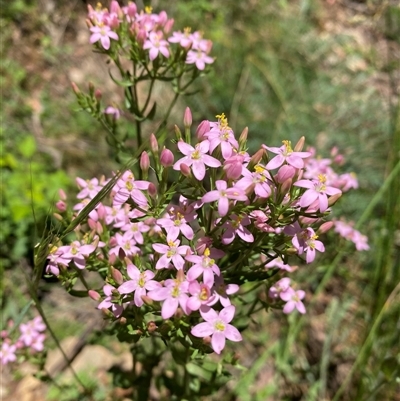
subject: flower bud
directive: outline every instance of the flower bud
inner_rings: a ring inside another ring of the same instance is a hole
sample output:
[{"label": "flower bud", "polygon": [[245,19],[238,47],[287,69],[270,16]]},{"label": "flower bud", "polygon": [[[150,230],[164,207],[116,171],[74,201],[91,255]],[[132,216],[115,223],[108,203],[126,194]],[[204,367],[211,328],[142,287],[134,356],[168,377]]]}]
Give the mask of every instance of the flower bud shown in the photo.
[{"label": "flower bud", "polygon": [[60,200],[56,203],[56,207],[58,211],[62,213],[66,211],[67,210],[67,206],[65,202],[61,200]]},{"label": "flower bud", "polygon": [[165,23],[163,31],[167,34],[168,33],[171,31],[174,23],[174,19],[170,19]]},{"label": "flower bud", "polygon": [[113,318],[115,317],[113,313],[110,310],[106,308],[102,308],[101,311],[105,317]]},{"label": "flower bud", "polygon": [[316,233],[316,234],[320,235],[325,233],[331,229],[334,225],[334,223],[333,221],[330,221],[323,223],[318,229]]},{"label": "flower bud", "polygon": [[154,302],[151,298],[146,295],[142,295],[141,298],[146,305],[151,306],[155,303]]},{"label": "flower bud", "polygon": [[199,125],[196,131],[196,136],[199,141],[203,141],[204,140],[208,138],[204,135],[207,134],[209,131],[210,133],[210,122],[207,120],[203,120]]},{"label": "flower bud", "polygon": [[223,169],[225,172],[226,176],[228,179],[237,180],[242,174],[242,170],[244,158],[244,156],[240,154],[235,154],[224,161]]},{"label": "flower bud", "polygon": [[191,127],[192,123],[192,115],[191,111],[189,107],[186,107],[184,114],[184,118],[183,120],[184,126],[187,130],[188,129]]},{"label": "flower bud", "polygon": [[328,206],[333,206],[338,200],[342,195],[342,193],[337,193],[339,194],[332,195],[328,200]]},{"label": "flower bud", "polygon": [[164,148],[161,152],[160,158],[160,162],[163,167],[169,167],[173,165],[174,161],[174,156],[172,152],[164,147]]},{"label": "flower bud", "polygon": [[285,182],[287,180],[293,178],[296,172],[296,169],[293,167],[289,165],[284,165],[282,166],[281,166],[277,173],[275,177],[276,181],[281,184]]},{"label": "flower bud", "polygon": [[71,85],[74,92],[77,96],[81,95],[81,92],[77,85],[73,82],[71,82]]},{"label": "flower bud", "polygon": [[154,321],[150,321],[149,323],[148,321],[147,328],[148,332],[151,333],[155,332],[158,328],[158,327]]},{"label": "flower bud", "polygon": [[95,88],[93,83],[91,82],[89,82],[88,86],[90,95],[93,96],[94,94]]},{"label": "flower bud", "polygon": [[64,190],[63,189],[59,189],[59,196],[62,201],[66,201],[67,200],[67,196]]},{"label": "flower bud", "polygon": [[248,135],[248,127],[245,127],[241,134],[240,135],[239,140],[238,140],[240,148],[244,147],[244,146],[246,143]]},{"label": "flower bud", "polygon": [[88,224],[90,228],[90,229],[95,230],[96,230],[96,223],[93,219],[89,218],[88,220]]},{"label": "flower bud", "polygon": [[141,155],[140,162],[140,167],[143,172],[146,173],[148,172],[150,165],[150,160],[147,152],[145,151],[143,151]]},{"label": "flower bud", "polygon": [[97,291],[93,290],[89,290],[88,293],[89,297],[95,301],[99,301],[101,298],[100,294]]},{"label": "flower bud", "polygon": [[63,221],[63,217],[59,214],[57,213],[53,213],[54,218],[55,218],[60,221]]},{"label": "flower bud", "polygon": [[122,325],[126,325],[127,321],[128,320],[124,317],[121,317],[118,321],[118,323]]},{"label": "flower bud", "polygon": [[247,169],[250,171],[260,162],[262,158],[265,153],[265,149],[261,148],[252,156],[249,162]]},{"label": "flower bud", "polygon": [[158,154],[159,148],[157,139],[153,133],[150,136],[150,146],[151,150],[154,154]]},{"label": "flower bud", "polygon": [[301,152],[304,146],[305,142],[305,138],[303,135],[296,144],[293,150],[295,152]]},{"label": "flower bud", "polygon": [[115,282],[119,285],[120,285],[124,282],[123,277],[120,271],[111,266],[111,275]]},{"label": "flower bud", "polygon": [[176,137],[178,140],[182,140],[182,134],[178,126],[176,124],[174,127]]},{"label": "flower bud", "polygon": [[180,166],[180,172],[186,177],[190,177],[191,175],[190,167],[183,163],[181,163]]},{"label": "flower bud", "polygon": [[100,101],[102,97],[102,93],[100,89],[96,89],[94,93],[94,98],[95,96],[96,100]]},{"label": "flower bud", "polygon": [[[113,254],[109,254],[108,261],[112,266],[117,260],[117,258],[116,254],[112,253]],[[112,243],[110,243],[108,244],[111,246],[114,246],[110,244]]]},{"label": "flower bud", "polygon": [[154,199],[155,198],[157,194],[157,190],[156,186],[152,183],[150,183],[148,187],[148,192],[150,196]]},{"label": "flower bud", "polygon": [[291,187],[292,187],[293,182],[292,178],[289,178],[285,181],[284,181],[280,189],[280,193],[284,195],[288,193],[289,192]]}]

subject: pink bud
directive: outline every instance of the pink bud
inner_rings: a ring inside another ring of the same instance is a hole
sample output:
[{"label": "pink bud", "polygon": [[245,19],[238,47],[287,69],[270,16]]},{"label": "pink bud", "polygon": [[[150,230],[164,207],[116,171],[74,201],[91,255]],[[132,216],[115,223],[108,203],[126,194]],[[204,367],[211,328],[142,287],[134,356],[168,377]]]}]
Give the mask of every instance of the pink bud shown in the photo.
[{"label": "pink bud", "polygon": [[293,182],[292,178],[289,178],[283,182],[280,190],[281,194],[285,194],[289,192],[291,187],[292,187]]},{"label": "pink bud", "polygon": [[160,158],[160,162],[163,167],[168,167],[173,165],[174,161],[174,156],[172,152],[168,149],[164,147],[164,148],[161,152]]},{"label": "pink bud", "polygon": [[104,220],[107,214],[106,210],[103,204],[101,204],[97,207],[97,211],[99,220]]},{"label": "pink bud", "polygon": [[206,134],[209,132],[210,132],[210,122],[207,120],[203,120],[199,125],[196,131],[197,140],[202,141],[206,139],[207,139],[205,135]]},{"label": "pink bud", "polygon": [[148,191],[149,195],[153,198],[155,198],[157,194],[157,190],[156,186],[152,183],[150,183],[148,187]]},{"label": "pink bud", "polygon": [[228,179],[232,179],[235,180],[239,178],[242,174],[242,170],[244,158],[244,156],[240,154],[236,154],[232,156],[225,160],[224,164],[223,169],[225,172]]},{"label": "pink bud", "polygon": [[182,134],[178,126],[176,124],[174,127],[175,134],[177,139],[180,140],[182,139]]},{"label": "pink bud", "polygon": [[81,92],[77,85],[73,82],[71,82],[71,85],[73,90],[76,95],[80,95],[81,93]]},{"label": "pink bud", "polygon": [[159,149],[158,143],[157,139],[153,133],[150,136],[150,147],[152,152],[156,154],[158,153]]},{"label": "pink bud", "polygon": [[55,218],[60,221],[63,221],[63,217],[59,214],[57,213],[53,213],[54,218]]},{"label": "pink bud", "polygon": [[338,193],[340,194],[336,194],[332,196],[328,199],[328,205],[330,206],[334,205],[337,201],[342,195],[342,193]]},{"label": "pink bud", "polygon": [[67,209],[66,203],[64,201],[60,200],[56,203],[56,207],[58,211],[62,213],[66,211]]},{"label": "pink bud", "polygon": [[146,30],[142,29],[139,29],[138,33],[137,31],[136,39],[139,44],[144,44],[144,43],[147,38],[147,34]]},{"label": "pink bud", "polygon": [[168,18],[167,14],[164,10],[162,11],[158,14],[158,23],[162,26],[167,22]]},{"label": "pink bud", "polygon": [[102,96],[102,93],[100,89],[96,89],[94,93],[94,96],[98,101],[101,100]]},{"label": "pink bud", "polygon": [[102,234],[103,232],[103,227],[101,223],[99,222],[96,223],[96,227],[95,229],[98,234]]},{"label": "pink bud", "polygon": [[140,167],[143,172],[147,172],[149,170],[150,164],[150,160],[147,152],[145,151],[143,152],[142,152],[140,160]]},{"label": "pink bud", "polygon": [[118,15],[120,15],[122,11],[120,7],[118,2],[116,0],[112,0],[110,4],[110,13],[114,13]]},{"label": "pink bud", "polygon": [[293,150],[295,151],[293,152],[301,152],[304,146],[305,142],[305,138],[303,135],[296,144]]},{"label": "pink bud", "polygon": [[97,291],[93,290],[89,290],[88,293],[89,297],[95,301],[99,301],[101,298],[100,294]]},{"label": "pink bud", "polygon": [[136,16],[137,11],[137,7],[135,3],[134,2],[130,2],[129,1],[128,6],[124,7],[124,10],[127,15],[132,18]]},{"label": "pink bud", "polygon": [[88,220],[88,224],[91,229],[94,230],[96,229],[96,223],[93,219],[89,218]]},{"label": "pink bud", "polygon": [[59,189],[59,196],[62,201],[63,201],[67,200],[67,196],[64,190],[63,189]]},{"label": "pink bud", "polygon": [[245,127],[245,128],[242,132],[239,138],[239,144],[242,146],[246,143],[248,135],[248,127]]},{"label": "pink bud", "polygon": [[287,180],[293,178],[296,172],[296,169],[293,167],[289,165],[283,165],[278,171],[278,172],[275,177],[276,181],[281,184]]},{"label": "pink bud", "polygon": [[[109,256],[108,260],[110,264],[114,264],[117,260],[117,258],[116,254],[112,253],[113,254],[109,254]],[[112,246],[111,243],[110,246]]]},{"label": "pink bud", "polygon": [[171,31],[174,24],[174,19],[169,19],[164,26],[164,32],[167,34]]},{"label": "pink bud", "polygon": [[324,223],[318,228],[317,233],[318,234],[320,235],[325,233],[331,229],[334,225],[334,222],[330,221]]},{"label": "pink bud", "polygon": [[189,129],[191,127],[192,123],[192,115],[191,111],[189,107],[186,107],[184,115],[183,123],[184,123],[185,128]]},{"label": "pink bud", "polygon": [[186,177],[187,177],[191,176],[191,172],[189,166],[185,165],[187,164],[181,163],[180,166],[180,170],[182,174]]},{"label": "pink bud", "polygon": [[0,333],[0,337],[4,339],[7,338],[8,334],[8,332],[6,330],[2,330]]},{"label": "pink bud", "polygon": [[113,267],[111,267],[111,273],[112,277],[117,284],[120,285],[124,282],[123,277],[121,273],[121,272]]}]

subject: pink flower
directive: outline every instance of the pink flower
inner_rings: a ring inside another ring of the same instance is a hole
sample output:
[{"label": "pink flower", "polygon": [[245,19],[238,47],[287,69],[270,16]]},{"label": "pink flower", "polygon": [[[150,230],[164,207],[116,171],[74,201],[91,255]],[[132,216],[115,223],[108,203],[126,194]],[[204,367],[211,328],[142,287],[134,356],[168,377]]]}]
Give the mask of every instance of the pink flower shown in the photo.
[{"label": "pink flower", "polygon": [[104,49],[107,50],[110,48],[110,39],[118,40],[119,38],[116,32],[113,32],[109,26],[105,25],[100,25],[102,26],[94,26],[89,29],[91,30],[92,34],[90,38],[90,43],[94,43],[98,41],[100,41]]},{"label": "pink flower", "polygon": [[242,337],[239,331],[233,325],[229,324],[234,316],[235,308],[232,304],[222,309],[219,313],[210,308],[205,309],[201,308],[200,311],[201,315],[205,321],[193,327],[191,331],[191,334],[196,337],[203,337],[212,336],[211,345],[214,351],[219,355],[225,346],[226,338],[232,341],[237,342],[241,341]]},{"label": "pink flower", "polygon": [[[136,245],[136,241],[132,237],[129,232],[122,235],[118,231],[112,239],[111,239],[110,243],[114,245],[109,251],[110,255],[114,254],[121,257],[130,256],[136,255],[136,254],[140,253],[140,249]],[[123,256],[120,254],[123,253]]]},{"label": "pink flower", "polygon": [[269,182],[270,177],[269,173],[263,165],[257,164],[254,168],[255,171],[252,173],[246,168],[242,168],[242,173],[244,177],[239,180],[236,184],[236,187],[240,188],[246,191],[250,187],[254,184],[254,191],[257,196],[261,198],[268,198],[271,194],[271,190]]},{"label": "pink flower", "polygon": [[224,172],[225,171],[227,179],[237,180],[242,174],[243,164],[245,157],[244,155],[240,154],[234,154],[225,160],[223,167]]},{"label": "pink flower", "polygon": [[162,33],[160,32],[150,32],[148,40],[146,40],[143,46],[143,49],[147,50],[151,50],[149,52],[149,57],[152,61],[161,53],[164,57],[168,58],[170,54],[169,53],[168,47],[169,45],[167,41],[162,39]]},{"label": "pink flower", "polygon": [[215,294],[222,306],[226,307],[232,304],[228,296],[233,294],[239,291],[239,286],[236,284],[225,284],[224,280],[222,276],[216,276],[215,279],[214,287],[213,288],[215,292]]},{"label": "pink flower", "polygon": [[173,241],[177,239],[180,232],[188,239],[191,240],[193,239],[194,235],[193,229],[187,223],[194,220],[197,215],[192,211],[186,215],[182,213],[180,208],[176,207],[172,207],[168,210],[169,216],[168,218],[162,218],[157,220],[157,224],[164,228],[167,233],[168,239]]},{"label": "pink flower", "polygon": [[185,29],[184,32],[178,31],[173,32],[172,35],[168,40],[169,42],[174,43],[178,43],[184,48],[189,48],[192,44],[191,34],[190,33],[190,29]]},{"label": "pink flower", "polygon": [[77,198],[80,199],[88,198],[93,199],[103,187],[102,185],[99,185],[99,182],[97,178],[94,178],[90,180],[84,180],[78,177],[77,176],[76,181],[81,191],[78,193]]},{"label": "pink flower", "polygon": [[222,236],[222,243],[226,245],[231,243],[234,239],[236,234],[244,241],[249,243],[254,242],[254,237],[251,233],[245,226],[252,224],[248,216],[237,216],[236,214],[232,214],[229,219],[232,219],[225,222],[222,227],[227,229]]},{"label": "pink flower", "polygon": [[222,180],[216,180],[216,186],[217,190],[214,190],[207,193],[202,197],[202,202],[207,203],[211,202],[218,201],[218,212],[221,217],[225,216],[229,210],[229,200],[234,200],[245,201],[248,199],[243,190],[237,187],[227,188],[227,182]]},{"label": "pink flower", "polygon": [[195,311],[199,309],[202,305],[210,306],[214,305],[218,300],[217,295],[212,293],[210,287],[204,283],[200,283],[196,281],[192,281],[189,285],[189,292],[192,296],[188,299],[187,306],[191,311]]},{"label": "pink flower", "polygon": [[264,266],[268,269],[274,268],[278,268],[282,270],[286,270],[286,271],[290,272],[293,270],[291,266],[287,264],[285,264],[281,258],[282,257],[277,257],[271,261]]},{"label": "pink flower", "polygon": [[218,123],[210,123],[211,130],[208,132],[207,137],[210,142],[210,154],[220,144],[222,155],[224,159],[228,159],[232,155],[233,151],[238,149],[239,145],[237,141],[234,136],[232,129],[228,126],[228,122],[226,117],[224,113],[218,116]]},{"label": "pink flower", "polygon": [[16,357],[15,353],[17,349],[16,345],[7,343],[8,342],[3,342],[2,347],[0,351],[0,360],[2,365],[5,365],[16,360]]},{"label": "pink flower", "polygon": [[134,223],[129,223],[121,227],[121,230],[126,232],[127,233],[139,244],[143,244],[144,241],[142,233],[150,231],[150,227],[143,222],[136,222]]},{"label": "pink flower", "polygon": [[187,53],[186,63],[189,64],[195,64],[198,70],[204,70],[206,64],[210,64],[214,62],[214,59],[206,54],[206,53],[200,50],[194,51],[196,50],[189,50],[188,55]]},{"label": "pink flower", "polygon": [[323,214],[328,208],[328,199],[327,195],[332,195],[341,194],[341,191],[339,189],[332,187],[326,185],[326,176],[321,174],[318,176],[318,180],[303,180],[297,181],[294,185],[299,187],[308,188],[305,192],[301,197],[299,203],[302,208],[310,206],[314,201],[319,200],[319,209]]},{"label": "pink flower", "polygon": [[111,308],[112,313],[117,317],[118,317],[122,314],[123,310],[123,306],[112,302],[113,296],[113,291],[117,291],[117,289],[111,285],[107,284],[103,286],[103,291],[106,296],[104,300],[96,307],[101,310],[103,309],[107,309]]},{"label": "pink flower", "polygon": [[168,245],[162,244],[157,243],[152,245],[154,250],[162,255],[158,261],[155,267],[157,269],[167,268],[171,261],[178,271],[179,270],[183,269],[185,262],[181,255],[185,255],[191,252],[190,247],[186,245],[179,246],[180,242],[179,240],[174,241],[169,239]]},{"label": "pink flower", "polygon": [[302,159],[309,157],[312,154],[308,152],[294,152],[291,147],[291,142],[287,140],[282,141],[284,145],[279,148],[275,147],[267,147],[266,145],[262,145],[263,148],[268,150],[273,153],[278,154],[271,160],[270,160],[266,167],[269,171],[277,168],[281,166],[285,162],[294,167],[300,169],[304,167],[304,163]]},{"label": "pink flower", "polygon": [[206,170],[205,165],[216,168],[221,166],[221,162],[213,157],[206,154],[209,150],[209,141],[204,141],[197,144],[195,148],[188,144],[182,141],[178,141],[178,149],[186,156],[179,160],[175,163],[173,168],[176,170],[180,170],[181,163],[189,167],[192,166],[193,175],[200,181],[205,177]]},{"label": "pink flower", "polygon": [[142,297],[146,295],[148,291],[154,290],[161,287],[161,284],[153,279],[155,275],[152,271],[148,270],[141,272],[139,270],[135,265],[131,264],[127,266],[127,270],[128,276],[132,279],[125,282],[117,288],[120,294],[129,294],[134,293],[134,302],[137,307],[141,307],[144,303]]},{"label": "pink flower", "polygon": [[188,270],[187,275],[188,280],[191,281],[196,280],[202,273],[204,283],[211,287],[214,283],[214,274],[218,276],[220,275],[220,271],[219,267],[215,264],[215,260],[210,257],[210,251],[207,247],[203,255],[190,255],[186,256],[186,260],[195,264]]},{"label": "pink flower", "polygon": [[175,314],[175,313],[179,305],[186,314],[191,313],[187,308],[188,295],[187,294],[189,285],[188,281],[181,279],[169,279],[165,281],[165,287],[160,288],[153,290],[148,293],[148,297],[156,301],[164,301],[162,307],[161,314],[164,319],[168,319]]},{"label": "pink flower", "polygon": [[292,242],[293,246],[297,249],[299,255],[305,252],[306,254],[306,263],[311,263],[315,258],[317,249],[320,252],[324,252],[325,248],[322,242],[317,240],[318,236],[315,233],[313,229],[309,227],[297,234],[293,237]]},{"label": "pink flower", "polygon": [[285,277],[276,282],[269,290],[269,294],[268,294],[270,298],[275,299],[281,298],[281,294],[291,289],[290,285],[291,281],[290,279]]},{"label": "pink flower", "polygon": [[291,288],[290,288],[284,292],[283,291],[280,295],[282,300],[286,302],[286,304],[283,309],[283,313],[287,314],[291,313],[294,309],[297,309],[301,314],[305,314],[306,312],[305,306],[301,300],[305,297],[305,292],[301,290],[296,291]]},{"label": "pink flower", "polygon": [[121,178],[117,182],[114,188],[115,196],[114,194],[113,205],[117,206],[121,205],[127,201],[130,196],[136,204],[142,207],[147,207],[147,199],[141,191],[148,189],[150,183],[147,181],[135,180],[132,172],[128,170],[129,171],[125,171]]},{"label": "pink flower", "polygon": [[81,269],[85,269],[86,262],[85,258],[96,250],[96,246],[89,244],[82,244],[78,241],[73,241],[70,246],[67,252],[64,253],[63,257],[67,259],[71,259],[73,261],[77,268]]}]

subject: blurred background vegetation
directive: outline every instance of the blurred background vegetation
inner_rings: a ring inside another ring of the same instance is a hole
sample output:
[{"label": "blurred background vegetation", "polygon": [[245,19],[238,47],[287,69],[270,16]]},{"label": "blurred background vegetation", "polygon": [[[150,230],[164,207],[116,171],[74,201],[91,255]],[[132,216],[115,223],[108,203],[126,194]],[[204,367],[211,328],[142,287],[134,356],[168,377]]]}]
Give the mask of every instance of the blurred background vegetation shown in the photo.
[{"label": "blurred background vegetation", "polygon": [[[252,151],[262,143],[278,147],[284,138],[296,142],[301,135],[323,156],[328,156],[331,148],[336,145],[346,158],[346,167],[357,174],[361,188],[345,195],[335,210],[355,222],[358,229],[368,235],[371,251],[360,253],[331,233],[324,240],[328,250],[310,267],[301,266],[294,277],[308,292],[308,314],[304,317],[261,313],[246,334],[247,338],[237,351],[246,370],[233,373],[238,377],[218,394],[219,400],[400,400],[400,176],[399,169],[400,147],[400,6],[396,0],[250,0],[244,1],[214,0],[164,1],[149,1],[157,12],[164,8],[175,21],[175,30],[190,26],[201,31],[214,42],[212,55],[217,56],[211,72],[197,83],[196,94],[180,100],[169,122],[171,134],[175,123],[181,126],[184,107],[191,107],[196,123],[224,112],[236,134],[248,125]],[[4,287],[2,292],[3,324],[16,311],[9,301],[18,295],[17,305],[27,301],[23,285],[16,294],[11,283],[23,283],[18,267],[31,265],[33,249],[61,187],[73,194],[75,176],[86,178],[109,173],[117,167],[110,156],[101,127],[79,109],[69,84],[72,80],[84,89],[91,80],[110,104],[122,98],[108,79],[108,67],[100,55],[92,53],[85,24],[86,7],[83,1],[58,1],[0,0],[2,49],[1,76],[2,103],[1,114],[1,167],[0,254]],[[161,99],[170,96],[162,86],[157,92]],[[49,293],[54,289],[48,282],[42,288]],[[58,329],[61,338],[66,335],[65,329]]]}]

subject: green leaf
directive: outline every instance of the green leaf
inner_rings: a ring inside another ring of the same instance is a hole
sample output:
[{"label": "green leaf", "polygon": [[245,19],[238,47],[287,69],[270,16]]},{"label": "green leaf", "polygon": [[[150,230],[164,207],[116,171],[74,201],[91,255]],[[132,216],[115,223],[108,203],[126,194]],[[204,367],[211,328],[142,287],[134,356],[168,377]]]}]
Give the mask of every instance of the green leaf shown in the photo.
[{"label": "green leaf", "polygon": [[186,370],[192,375],[196,377],[198,377],[206,381],[207,382],[211,381],[211,380],[213,376],[213,372],[206,369],[192,362],[190,362],[186,364]]}]

